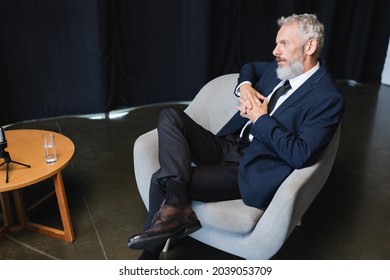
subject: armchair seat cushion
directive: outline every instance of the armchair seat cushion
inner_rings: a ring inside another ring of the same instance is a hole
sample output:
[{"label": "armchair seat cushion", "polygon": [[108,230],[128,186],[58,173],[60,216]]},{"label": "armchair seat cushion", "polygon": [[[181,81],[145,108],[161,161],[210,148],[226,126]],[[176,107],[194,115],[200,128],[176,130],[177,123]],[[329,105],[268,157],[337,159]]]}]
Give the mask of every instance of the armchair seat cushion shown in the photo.
[{"label": "armchair seat cushion", "polygon": [[193,209],[201,221],[203,227],[211,227],[223,231],[236,234],[249,234],[254,228],[261,217],[264,211],[256,208],[245,205],[241,199],[233,200],[217,202],[206,203],[195,201],[192,204]]}]

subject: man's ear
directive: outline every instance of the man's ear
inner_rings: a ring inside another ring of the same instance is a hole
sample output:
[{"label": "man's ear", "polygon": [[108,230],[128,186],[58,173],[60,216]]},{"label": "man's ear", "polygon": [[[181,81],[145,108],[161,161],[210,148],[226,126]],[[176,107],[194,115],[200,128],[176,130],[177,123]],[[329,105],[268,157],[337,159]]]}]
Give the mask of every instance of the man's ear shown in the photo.
[{"label": "man's ear", "polygon": [[310,39],[306,44],[305,49],[306,54],[308,55],[312,55],[316,52],[318,45],[318,41],[314,39]]}]

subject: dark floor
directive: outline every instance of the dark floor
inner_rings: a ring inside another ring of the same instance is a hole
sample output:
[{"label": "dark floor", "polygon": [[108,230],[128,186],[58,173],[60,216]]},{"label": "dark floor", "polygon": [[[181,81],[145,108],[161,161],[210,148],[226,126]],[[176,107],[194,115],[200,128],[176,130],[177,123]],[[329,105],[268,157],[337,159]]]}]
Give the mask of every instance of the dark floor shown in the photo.
[{"label": "dark floor", "polygon": [[[91,259],[108,259],[113,260],[136,259],[141,252],[127,249],[127,240],[129,236],[142,230],[146,212],[137,190],[133,173],[132,150],[136,137],[154,127],[158,113],[165,104],[131,110],[122,117],[112,118],[105,114],[102,119],[90,119],[83,117],[69,117],[23,123],[11,126],[6,129],[27,128],[53,130],[64,134],[74,141],[76,148],[76,153],[71,163],[63,173],[76,239],[73,243],[68,243],[25,230],[14,233],[8,233],[0,239],[0,259]],[[390,144],[390,86],[376,84],[362,85],[351,87],[345,84],[340,84],[345,94],[347,107],[342,126],[342,136],[338,153],[333,170],[327,183],[303,218],[303,224],[295,230],[274,259],[390,259]],[[161,255],[161,259],[236,259],[236,257],[206,246],[188,237],[175,244],[169,252]],[[59,222],[58,210],[54,202],[47,205],[31,219],[56,226]],[[24,198],[27,205],[51,188],[51,181],[45,182],[24,190]]]}]

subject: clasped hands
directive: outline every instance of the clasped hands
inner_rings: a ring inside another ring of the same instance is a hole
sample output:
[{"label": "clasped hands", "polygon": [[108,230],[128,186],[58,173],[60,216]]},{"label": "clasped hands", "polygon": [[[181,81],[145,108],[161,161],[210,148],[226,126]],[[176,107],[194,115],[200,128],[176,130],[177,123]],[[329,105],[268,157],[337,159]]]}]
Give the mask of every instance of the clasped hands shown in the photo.
[{"label": "clasped hands", "polygon": [[249,84],[244,84],[240,86],[240,96],[238,100],[240,104],[236,107],[240,112],[241,116],[249,119],[254,123],[261,115],[267,114],[268,106],[268,101],[266,97],[262,95],[258,92]]}]

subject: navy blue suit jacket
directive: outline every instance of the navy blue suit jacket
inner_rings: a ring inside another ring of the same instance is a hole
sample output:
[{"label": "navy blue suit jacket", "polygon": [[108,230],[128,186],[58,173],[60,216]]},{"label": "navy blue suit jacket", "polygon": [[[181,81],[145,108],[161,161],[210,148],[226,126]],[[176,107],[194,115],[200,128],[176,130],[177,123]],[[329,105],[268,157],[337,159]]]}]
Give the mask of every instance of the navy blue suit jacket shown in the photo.
[{"label": "navy blue suit jacket", "polygon": [[[251,130],[254,139],[246,150],[239,167],[238,176],[240,190],[243,200],[247,205],[259,208],[263,208],[267,206],[278,188],[288,175],[295,169],[303,168],[311,165],[315,162],[330,140],[341,121],[344,110],[344,99],[331,76],[321,62],[320,68],[306,81],[276,110],[272,116],[264,115],[257,119]],[[244,81],[250,81],[256,90],[265,96],[269,95],[280,81],[277,77],[276,72],[277,64],[273,62],[255,62],[244,65],[240,71],[237,85]],[[242,128],[247,121],[237,112],[227,124],[218,132],[217,136],[223,136],[231,134]]]}]

